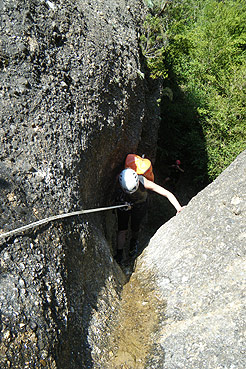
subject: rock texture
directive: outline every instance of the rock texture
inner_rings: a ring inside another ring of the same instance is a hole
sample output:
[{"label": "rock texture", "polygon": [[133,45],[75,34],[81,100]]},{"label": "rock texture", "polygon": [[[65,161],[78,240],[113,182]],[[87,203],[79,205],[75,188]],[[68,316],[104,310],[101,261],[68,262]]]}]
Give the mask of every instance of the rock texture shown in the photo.
[{"label": "rock texture", "polygon": [[160,228],[151,240],[149,245],[138,261],[136,270],[132,278],[137,279],[143,290],[149,291],[153,290],[161,297],[160,302],[153,306],[154,311],[165,303],[167,308],[160,310],[160,323],[151,336],[153,348],[146,360],[147,364],[138,366],[129,366],[133,368],[178,369],[212,369],[227,368],[244,369],[246,365],[245,344],[246,313],[245,309],[246,265],[246,150],[211,184],[192,199],[184,210]]},{"label": "rock texture", "polygon": [[[0,146],[0,215],[0,227],[3,232],[58,213],[113,204],[111,187],[120,164],[127,153],[136,150],[139,144],[150,158],[154,158],[158,121],[151,103],[159,93],[159,87],[148,82],[148,75],[139,47],[140,21],[144,12],[142,1],[114,0],[39,0],[12,1],[2,0],[0,4]],[[124,277],[112,258],[112,252],[105,238],[107,227],[106,213],[59,221],[1,241],[0,250],[0,368],[104,368],[108,359],[102,352],[107,343],[111,324],[119,302],[119,294]]]}]

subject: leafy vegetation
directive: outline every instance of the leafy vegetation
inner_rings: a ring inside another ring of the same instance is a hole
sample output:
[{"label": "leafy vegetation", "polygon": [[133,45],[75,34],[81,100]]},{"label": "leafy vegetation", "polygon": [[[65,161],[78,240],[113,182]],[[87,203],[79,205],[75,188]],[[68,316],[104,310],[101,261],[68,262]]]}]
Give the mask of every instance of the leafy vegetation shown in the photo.
[{"label": "leafy vegetation", "polygon": [[205,180],[206,174],[211,181],[225,169],[246,146],[246,110],[245,106],[246,78],[246,2],[242,0],[176,0],[170,1],[146,0],[151,12],[146,19],[144,26],[145,30],[141,39],[142,48],[153,78],[163,78],[162,121],[160,129],[160,152],[163,156],[182,157],[194,167],[199,181]]}]

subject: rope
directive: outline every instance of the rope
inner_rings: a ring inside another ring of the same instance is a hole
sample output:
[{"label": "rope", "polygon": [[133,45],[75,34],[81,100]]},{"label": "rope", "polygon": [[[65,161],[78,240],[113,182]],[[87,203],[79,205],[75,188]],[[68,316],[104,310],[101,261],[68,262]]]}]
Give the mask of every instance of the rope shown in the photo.
[{"label": "rope", "polygon": [[26,230],[35,227],[39,226],[58,219],[61,219],[69,217],[76,216],[83,214],[96,212],[109,210],[124,207],[128,207],[131,205],[127,203],[124,203],[126,204],[107,207],[92,209],[82,210],[69,213],[65,213],[58,215],[52,216],[29,224],[15,229],[5,233],[1,234],[0,233],[0,238],[6,237]]}]

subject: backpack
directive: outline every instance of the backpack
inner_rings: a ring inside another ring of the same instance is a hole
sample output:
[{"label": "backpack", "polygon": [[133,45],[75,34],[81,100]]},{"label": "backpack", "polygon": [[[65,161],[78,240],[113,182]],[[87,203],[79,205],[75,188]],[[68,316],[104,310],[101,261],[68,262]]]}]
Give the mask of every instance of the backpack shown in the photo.
[{"label": "backpack", "polygon": [[146,158],[143,158],[135,154],[128,154],[125,160],[125,168],[130,168],[134,170],[138,175],[142,175],[146,178],[151,181],[154,181],[154,176],[152,166],[152,164],[150,160]]}]

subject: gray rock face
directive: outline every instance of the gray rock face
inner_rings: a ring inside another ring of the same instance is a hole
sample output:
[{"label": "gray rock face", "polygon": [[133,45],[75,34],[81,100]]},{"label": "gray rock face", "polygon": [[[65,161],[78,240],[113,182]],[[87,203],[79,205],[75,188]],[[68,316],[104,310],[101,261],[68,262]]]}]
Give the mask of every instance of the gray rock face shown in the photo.
[{"label": "gray rock face", "polygon": [[[0,230],[4,232],[52,215],[75,210],[113,204],[111,187],[119,166],[127,153],[136,150],[139,144],[148,156],[154,158],[157,133],[157,120],[144,101],[153,101],[159,92],[158,86],[149,83],[139,47],[139,22],[144,11],[142,1],[114,0],[80,1],[66,0],[52,1],[44,0],[12,1],[2,0],[0,7],[1,16],[0,33],[0,171]],[[0,368],[80,368],[103,367],[108,358],[102,355],[117,306],[123,277],[113,261],[111,252],[105,238],[105,215],[97,214],[53,223],[0,242]],[[147,131],[147,121],[151,125]]]},{"label": "gray rock face", "polygon": [[162,297],[162,301],[166,302],[166,308],[163,312],[158,331],[154,336],[155,345],[152,357],[164,355],[164,359],[156,365],[149,365],[148,368],[178,369],[198,369],[233,368],[242,369],[246,367],[245,343],[245,326],[246,322],[245,309],[246,266],[245,262],[246,236],[246,150],[211,184],[197,195],[180,214],[161,227],[151,240],[149,245],[139,260],[135,276],[149,289],[151,285]]}]

